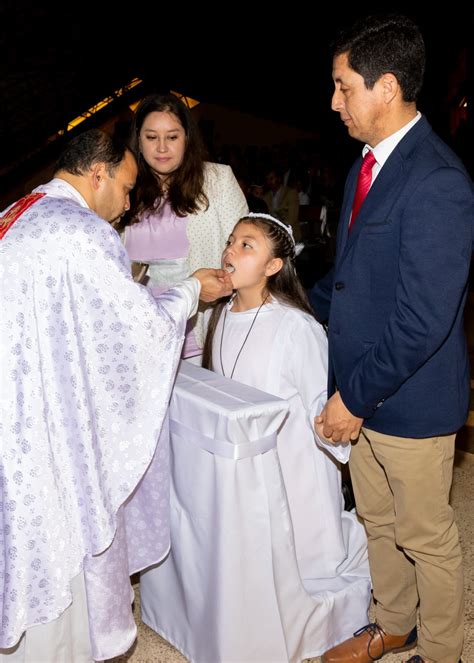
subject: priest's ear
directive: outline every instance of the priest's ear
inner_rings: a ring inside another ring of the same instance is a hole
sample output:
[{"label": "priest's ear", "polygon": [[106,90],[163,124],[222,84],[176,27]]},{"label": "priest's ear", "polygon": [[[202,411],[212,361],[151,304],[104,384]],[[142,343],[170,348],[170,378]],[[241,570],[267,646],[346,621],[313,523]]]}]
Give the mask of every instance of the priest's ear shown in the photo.
[{"label": "priest's ear", "polygon": [[92,184],[92,187],[95,191],[100,189],[107,175],[106,168],[106,164],[103,162],[98,162],[93,164],[89,172],[90,172]]},{"label": "priest's ear", "polygon": [[281,270],[283,266],[283,260],[280,258],[272,258],[268,263],[266,267],[265,274],[265,276],[269,277],[275,274]]}]

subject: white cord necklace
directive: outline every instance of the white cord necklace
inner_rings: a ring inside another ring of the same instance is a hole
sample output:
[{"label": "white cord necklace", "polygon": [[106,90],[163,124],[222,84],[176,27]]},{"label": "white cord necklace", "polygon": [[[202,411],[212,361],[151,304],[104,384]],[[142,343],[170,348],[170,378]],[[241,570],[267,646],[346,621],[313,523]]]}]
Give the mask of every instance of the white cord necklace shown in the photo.
[{"label": "white cord necklace", "polygon": [[[245,345],[259,313],[262,308],[268,299],[268,294],[262,302],[259,307],[253,319],[248,331],[240,348],[234,363],[230,376],[232,378],[239,358]],[[221,370],[224,377],[226,377],[224,370],[223,364],[222,351],[224,332],[227,313],[228,305],[226,305],[224,313],[224,317],[222,327],[219,350]]]}]

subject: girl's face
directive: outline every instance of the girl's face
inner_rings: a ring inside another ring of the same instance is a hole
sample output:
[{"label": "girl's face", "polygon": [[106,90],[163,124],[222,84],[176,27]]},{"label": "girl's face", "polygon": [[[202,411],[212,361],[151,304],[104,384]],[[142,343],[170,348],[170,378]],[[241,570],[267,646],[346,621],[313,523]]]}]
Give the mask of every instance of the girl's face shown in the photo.
[{"label": "girl's face", "polygon": [[144,159],[158,179],[165,179],[172,173],[177,170],[183,161],[186,144],[186,138],[185,131],[177,116],[172,113],[153,111],[146,116],[139,132],[139,148]]},{"label": "girl's face", "polygon": [[221,264],[224,269],[234,268],[230,276],[235,290],[253,290],[261,292],[266,284],[267,278],[281,269],[282,261],[278,258],[272,258],[271,251],[271,246],[263,231],[252,223],[239,222],[234,228],[228,240],[222,255]]}]

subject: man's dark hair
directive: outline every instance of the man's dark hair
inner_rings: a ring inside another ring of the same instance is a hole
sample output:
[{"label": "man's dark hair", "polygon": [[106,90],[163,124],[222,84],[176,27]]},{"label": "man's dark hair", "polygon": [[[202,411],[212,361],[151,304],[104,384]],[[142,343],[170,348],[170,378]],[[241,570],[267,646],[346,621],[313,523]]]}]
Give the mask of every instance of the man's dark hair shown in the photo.
[{"label": "man's dark hair", "polygon": [[402,91],[404,102],[415,102],[422,86],[425,66],[425,46],[418,26],[410,19],[404,16],[391,14],[387,15],[371,16],[359,20],[350,28],[341,32],[333,45],[333,56],[348,53],[348,62],[351,68],[363,77],[367,88],[372,89],[377,80],[385,73],[391,73],[396,77]]},{"label": "man's dark hair", "polygon": [[106,164],[107,173],[111,176],[122,161],[128,148],[124,143],[113,138],[101,130],[96,129],[92,129],[81,134],[72,139],[64,151],[55,164],[55,173],[62,170],[74,175],[82,175],[86,173],[97,163],[102,163]]}]

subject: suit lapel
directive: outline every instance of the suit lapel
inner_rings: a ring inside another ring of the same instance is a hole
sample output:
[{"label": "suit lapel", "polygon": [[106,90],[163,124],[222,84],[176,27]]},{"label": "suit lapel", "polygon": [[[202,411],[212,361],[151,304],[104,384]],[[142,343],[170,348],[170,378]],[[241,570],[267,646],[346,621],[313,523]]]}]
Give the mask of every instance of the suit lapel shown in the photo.
[{"label": "suit lapel", "polygon": [[377,177],[361,207],[350,234],[348,230],[348,224],[359,170],[362,159],[358,159],[349,176],[347,188],[340,220],[340,230],[339,247],[337,265],[341,264],[356,241],[367,221],[376,219],[380,221],[384,220],[388,217],[393,206],[398,199],[399,189],[403,186],[407,160],[420,140],[424,140],[432,128],[423,116],[397,145],[388,158]]},{"label": "suit lapel", "polygon": [[352,167],[347,179],[340,216],[338,228],[337,243],[336,265],[340,262],[345,250],[346,243],[348,239],[348,228],[352,205],[355,193],[358,174],[362,162],[362,158],[359,158]]},{"label": "suit lapel", "polygon": [[[343,260],[358,238],[367,221],[376,218],[381,221],[386,218],[397,198],[394,194],[398,188],[398,183],[402,181],[404,169],[402,160],[399,154],[394,150],[384,165],[376,179],[362,205],[355,221],[351,233],[346,227],[346,240],[341,259]],[[389,191],[391,195],[384,195]]]}]

